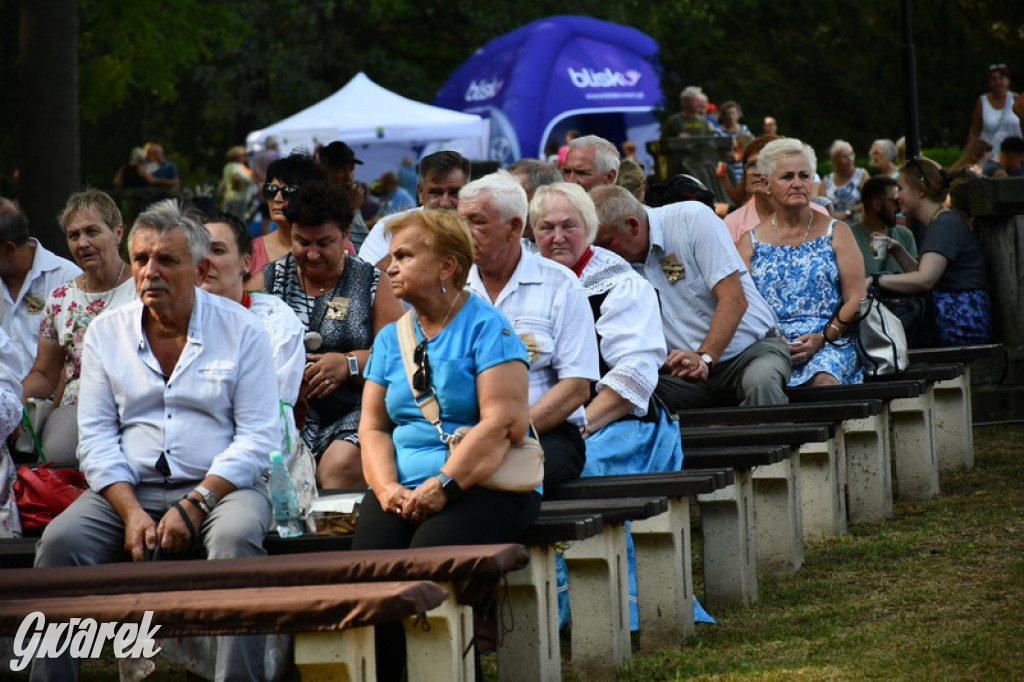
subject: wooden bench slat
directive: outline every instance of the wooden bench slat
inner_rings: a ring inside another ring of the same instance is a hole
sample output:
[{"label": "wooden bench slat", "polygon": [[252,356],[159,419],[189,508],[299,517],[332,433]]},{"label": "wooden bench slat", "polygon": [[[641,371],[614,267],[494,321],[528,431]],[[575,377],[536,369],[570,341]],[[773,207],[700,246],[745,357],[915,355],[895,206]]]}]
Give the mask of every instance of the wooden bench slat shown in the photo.
[{"label": "wooden bench slat", "polygon": [[780,444],[796,447],[808,442],[822,442],[834,437],[834,424],[808,423],[806,424],[790,424],[714,427],[681,427],[681,435],[685,462],[685,451],[690,447],[741,445]]},{"label": "wooden bench slat", "polygon": [[658,472],[654,473],[606,476],[584,477],[545,489],[545,500],[600,499],[611,497],[654,495],[652,496],[681,497],[713,492],[727,484],[725,480],[705,473],[675,472]]},{"label": "wooden bench slat", "polygon": [[866,399],[857,401],[832,401],[809,404],[734,408],[706,408],[682,411],[677,415],[682,426],[696,426],[762,424],[785,422],[843,421],[851,419],[861,419],[881,413],[884,407],[883,402],[877,399]]},{"label": "wooden bench slat", "polygon": [[888,380],[863,384],[807,387],[796,387],[785,390],[791,403],[872,399],[887,400],[913,398],[923,394],[927,391],[927,382],[923,380]]},{"label": "wooden bench slat", "polygon": [[911,364],[932,363],[968,363],[972,361],[994,357],[1002,351],[1003,344],[982,344],[954,347],[928,348],[918,348],[910,349],[908,353]]},{"label": "wooden bench slat", "polygon": [[191,591],[174,591],[88,596],[20,599],[0,601],[0,635],[14,635],[27,615],[40,610],[49,622],[68,622],[73,618],[92,618],[99,622],[142,623],[147,611],[154,612],[150,623],[161,626],[158,636],[175,636],[272,632],[305,632],[338,630],[400,620],[436,607],[447,599],[448,593],[444,588],[430,581],[387,582]]},{"label": "wooden bench slat", "polygon": [[650,497],[648,498],[629,498],[590,500],[550,500],[542,502],[542,514],[546,516],[573,515],[592,512],[599,513],[604,523],[616,524],[631,520],[644,519],[663,513],[669,508],[665,497]]}]

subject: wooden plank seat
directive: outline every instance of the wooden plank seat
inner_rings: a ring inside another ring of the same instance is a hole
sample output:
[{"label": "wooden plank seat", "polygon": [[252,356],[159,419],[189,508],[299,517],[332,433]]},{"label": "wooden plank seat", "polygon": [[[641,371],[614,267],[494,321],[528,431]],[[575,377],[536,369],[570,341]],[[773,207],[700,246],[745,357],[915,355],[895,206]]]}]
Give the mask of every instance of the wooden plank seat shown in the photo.
[{"label": "wooden plank seat", "polygon": [[685,453],[689,447],[704,447],[762,445],[788,445],[792,447],[798,447],[808,442],[823,442],[834,436],[835,428],[832,423],[798,423],[762,425],[686,427],[680,428],[685,461]]},{"label": "wooden plank seat", "polygon": [[[713,493],[719,489],[736,485],[732,468],[714,470],[646,473],[583,477],[545,490],[546,499],[567,500],[619,498],[625,496],[663,496],[667,498],[668,512],[643,520],[634,520],[631,525],[636,557],[638,590],[639,640],[643,649],[681,645],[694,632],[690,513],[690,497]],[[747,546],[749,538],[744,521],[739,512],[744,506],[733,504],[731,519],[720,519],[711,511],[705,519],[705,576],[712,596],[720,583],[729,585],[725,593],[730,595],[756,588],[756,571],[736,559],[753,557]]]},{"label": "wooden plank seat", "polygon": [[[932,498],[939,492],[938,469],[932,395],[929,389],[930,382],[924,379],[895,379],[861,384],[817,387],[800,387],[786,390],[791,402],[807,402],[873,398],[887,400],[889,409],[889,439],[891,443],[891,460],[897,498],[906,501],[918,501]],[[868,520],[891,514],[891,504],[882,500],[882,507],[862,505],[868,512],[857,518],[854,513],[855,504],[850,501],[851,520]],[[882,474],[875,471],[873,461],[866,475],[873,480],[858,489],[870,497],[871,491],[884,483]]]},{"label": "wooden plank seat", "polygon": [[[678,415],[681,423],[690,426],[776,424],[782,422],[831,422],[835,429],[834,437],[826,441],[803,443],[797,457],[780,458],[773,461],[757,461],[757,457],[741,458],[738,453],[732,466],[758,467],[752,473],[754,480],[755,508],[763,513],[757,517],[758,549],[758,566],[761,570],[796,571],[802,563],[802,541],[819,539],[845,533],[847,520],[847,470],[846,447],[847,431],[862,434],[854,437],[863,449],[854,451],[854,467],[862,467],[867,462],[875,473],[870,480],[880,486],[889,486],[889,476],[877,473],[889,468],[888,449],[882,441],[888,442],[888,418],[884,401],[879,399],[859,399],[758,407],[711,408],[688,410]],[[879,500],[872,515],[891,513],[891,493],[887,493],[890,503]],[[802,528],[799,539],[790,535],[789,528]],[[729,465],[729,457],[715,459],[717,466]],[[685,448],[684,467],[691,456],[692,448]],[[865,499],[874,500],[883,497],[877,491]],[[799,505],[799,519],[789,510]],[[793,469],[798,470],[798,484],[793,482]],[[852,508],[860,511],[856,500]]]},{"label": "wooden plank seat", "polygon": [[951,347],[917,348],[909,349],[908,353],[911,365],[930,363],[969,363],[979,360],[989,359],[997,356],[1004,351],[1004,345],[1000,343],[981,344]]},{"label": "wooden plank seat", "polygon": [[[112,622],[160,625],[157,637],[292,632],[295,636],[295,661],[303,676],[347,680],[375,680],[376,672],[373,624],[406,620],[411,662],[429,675],[445,674],[442,668],[425,669],[423,661],[415,657],[416,648],[436,647],[434,634],[408,622],[411,617],[439,608],[448,598],[448,591],[431,581],[384,581],[368,583],[168,591],[13,599],[0,600],[0,635],[14,635],[27,615],[41,611],[48,622],[69,623],[73,619],[93,618],[99,623]],[[151,621],[146,618],[147,612],[152,612]]]},{"label": "wooden plank seat", "polygon": [[696,469],[727,467],[744,469],[759,466],[766,466],[777,463],[791,456],[791,448],[787,445],[766,445],[756,446],[687,448],[684,454],[683,469],[689,471]]}]

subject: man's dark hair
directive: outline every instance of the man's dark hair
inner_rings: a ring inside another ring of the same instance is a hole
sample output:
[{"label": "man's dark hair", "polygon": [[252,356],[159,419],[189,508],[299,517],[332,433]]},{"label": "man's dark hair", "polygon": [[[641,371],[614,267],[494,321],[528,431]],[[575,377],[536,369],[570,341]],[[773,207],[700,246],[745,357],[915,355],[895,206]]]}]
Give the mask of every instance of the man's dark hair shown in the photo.
[{"label": "man's dark hair", "polygon": [[456,151],[441,151],[424,157],[418,164],[418,178],[420,183],[424,183],[430,178],[443,179],[457,169],[461,169],[464,173],[466,182],[471,181],[471,162]]},{"label": "man's dark hair", "polygon": [[13,242],[17,247],[26,243],[30,236],[28,218],[16,203],[7,199],[0,197],[0,243]]},{"label": "man's dark hair", "polygon": [[311,155],[304,151],[297,151],[287,156],[276,159],[268,165],[265,177],[268,183],[278,179],[288,185],[301,185],[313,181],[325,181],[330,179],[330,175],[324,166],[317,162]]},{"label": "man's dark hair", "polygon": [[348,233],[353,217],[353,213],[347,192],[332,180],[328,179],[300,184],[298,190],[284,209],[285,218],[298,226],[315,226],[330,222],[336,223],[343,233]]},{"label": "man's dark hair", "polygon": [[868,179],[861,190],[861,198],[865,211],[875,211],[871,206],[871,202],[875,200],[884,200],[889,187],[897,186],[897,181],[891,177],[880,175]]}]

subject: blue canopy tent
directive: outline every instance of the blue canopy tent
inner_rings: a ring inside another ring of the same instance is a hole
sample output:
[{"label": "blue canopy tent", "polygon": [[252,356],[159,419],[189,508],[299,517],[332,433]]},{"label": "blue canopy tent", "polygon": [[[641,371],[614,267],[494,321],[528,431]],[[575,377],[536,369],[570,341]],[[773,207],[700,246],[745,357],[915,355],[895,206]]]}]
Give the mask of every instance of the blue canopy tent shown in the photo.
[{"label": "blue canopy tent", "polygon": [[652,112],[661,105],[662,97],[656,68],[657,42],[636,29],[583,16],[553,16],[532,22],[487,43],[454,72],[433,100],[433,105],[478,114],[491,120],[491,140],[488,158],[506,164],[525,156],[542,158],[546,141],[553,136],[561,143],[565,131],[573,127],[585,134],[598,134],[617,144],[626,139],[633,139],[643,151],[645,141],[658,137],[658,122]]}]

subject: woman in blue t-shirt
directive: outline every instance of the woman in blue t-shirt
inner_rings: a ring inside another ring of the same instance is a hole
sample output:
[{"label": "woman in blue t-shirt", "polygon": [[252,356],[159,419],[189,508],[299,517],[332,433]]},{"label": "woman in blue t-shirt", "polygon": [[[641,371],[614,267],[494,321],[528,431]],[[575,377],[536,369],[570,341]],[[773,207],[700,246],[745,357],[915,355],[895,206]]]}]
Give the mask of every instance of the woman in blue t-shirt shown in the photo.
[{"label": "woman in blue t-shirt", "polygon": [[[389,223],[391,264],[387,270],[396,296],[411,305],[417,343],[412,380],[418,391],[433,390],[440,407],[441,431],[449,435],[461,427],[472,427],[451,452],[414,400],[401,355],[396,324],[387,325],[376,337],[365,372],[360,435],[364,476],[370,487],[361,504],[353,549],[391,549],[427,546],[516,542],[539,515],[540,494],[497,491],[477,485],[498,468],[511,444],[525,437],[529,424],[527,351],[502,312],[464,288],[473,259],[473,240],[466,226],[454,211],[426,210],[410,212]],[[400,679],[404,662],[401,623],[397,627],[377,626],[378,680]]]},{"label": "woman in blue t-shirt", "polygon": [[922,222],[926,227],[919,245],[920,259],[915,261],[896,240],[889,240],[889,253],[894,256],[904,270],[901,274],[876,273],[867,280],[869,285],[904,294],[931,293],[925,345],[954,346],[984,343],[991,341],[992,327],[991,303],[987,289],[983,251],[977,238],[956,211],[948,208],[944,204],[951,177],[936,163],[922,156],[905,162],[900,171],[897,197],[903,213]]}]

